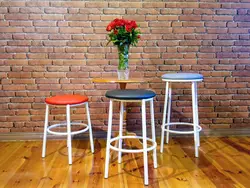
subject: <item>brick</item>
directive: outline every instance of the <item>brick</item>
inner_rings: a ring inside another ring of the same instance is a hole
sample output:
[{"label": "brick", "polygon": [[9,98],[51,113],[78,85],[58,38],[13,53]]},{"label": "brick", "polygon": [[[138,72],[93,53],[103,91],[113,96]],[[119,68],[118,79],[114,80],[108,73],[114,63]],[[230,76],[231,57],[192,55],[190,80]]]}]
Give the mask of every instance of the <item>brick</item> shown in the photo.
[{"label": "brick", "polygon": [[1,28],[0,33],[6,33],[4,34],[9,33],[21,33],[22,32],[22,28],[16,28],[18,27],[13,28],[10,27],[6,28]]},{"label": "brick", "polygon": [[44,11],[45,13],[50,14],[66,14],[68,12],[67,9],[68,8],[60,8],[56,7],[58,8],[50,7],[52,8],[45,8]]},{"label": "brick", "polygon": [[39,33],[58,33],[58,28],[47,27],[43,27],[41,28],[36,28],[36,32]]},{"label": "brick", "polygon": [[160,13],[162,14],[166,14],[175,15],[176,14],[177,15],[182,14],[182,9],[160,9]]},{"label": "brick", "polygon": [[200,52],[210,53],[219,52],[221,51],[221,48],[219,47],[200,47]]},{"label": "brick", "polygon": [[40,1],[35,2],[30,1],[26,2],[25,6],[26,5],[28,7],[48,7],[49,5],[49,1],[39,2]]},{"label": "brick", "polygon": [[[108,2],[86,2],[86,3],[85,7],[90,8],[97,8],[108,7]],[[122,7],[122,4],[120,4],[120,7]]]},{"label": "brick", "polygon": [[216,10],[216,14],[229,15],[236,15],[237,13],[237,11],[235,10],[221,9],[220,10]]},{"label": "brick", "polygon": [[234,20],[237,21],[249,22],[250,20],[250,15],[236,15],[235,17],[234,15]]},{"label": "brick", "polygon": [[10,25],[9,21],[1,21],[0,24],[1,27],[8,26]]},{"label": "brick", "polygon": [[15,40],[17,41],[8,41],[8,43],[6,43],[10,46],[30,46],[31,45],[31,41],[25,41],[21,40],[19,41]]},{"label": "brick", "polygon": [[221,4],[217,3],[200,3],[199,6],[201,8],[212,8],[210,9],[215,8],[221,8]]},{"label": "brick", "polygon": [[250,52],[250,47],[233,47],[233,52]]},{"label": "brick", "polygon": [[144,14],[155,15],[159,15],[160,13],[158,12],[160,11],[153,8],[149,8],[147,9],[137,9],[137,13],[140,15],[146,15]]},{"label": "brick", "polygon": [[68,1],[68,2],[61,1],[57,2],[50,2],[50,6],[55,7],[53,6],[58,7],[62,7],[77,8],[84,8],[85,6],[85,2],[81,1],[70,1],[72,2]]},{"label": "brick", "polygon": [[5,63],[7,65],[27,65],[28,63],[28,61],[26,60],[6,60]]},{"label": "brick", "polygon": [[186,40],[184,41],[180,41],[180,46],[200,46],[201,45],[201,41],[193,40]]},{"label": "brick", "polygon": [[29,35],[25,35],[25,39],[32,40],[44,40],[48,39],[48,34],[27,34]]},{"label": "brick", "polygon": [[249,33],[249,29],[245,28],[229,28],[228,33],[235,33],[240,34],[238,33],[243,34],[248,34]]},{"label": "brick", "polygon": [[[91,27],[91,22],[81,21],[70,21],[68,22],[69,26],[76,27]],[[107,24],[106,24],[104,25],[102,26],[105,27],[106,27]]]},{"label": "brick", "polygon": [[214,16],[212,17],[214,21],[233,21],[233,16],[226,16],[222,15],[224,16],[217,15],[219,16]]},{"label": "brick", "polygon": [[12,39],[12,34],[10,34],[0,33],[0,37],[2,40],[7,39]]},{"label": "brick", "polygon": [[197,21],[201,20],[201,16],[197,15],[182,15],[184,16],[180,16],[179,19],[181,21]]},{"label": "brick", "polygon": [[115,9],[111,8],[113,9],[107,8],[109,9],[103,9],[103,13],[106,14],[120,14],[118,15],[122,14],[125,14],[125,9]]},{"label": "brick", "polygon": [[226,23],[228,22],[205,22],[205,26],[210,27],[226,27]]},{"label": "brick", "polygon": [[[199,6],[199,4],[195,2],[177,2],[176,4],[176,8],[198,8]],[[166,7],[168,7],[168,5],[170,4],[166,3]]]},{"label": "brick", "polygon": [[199,15],[203,15],[203,14],[207,15],[211,15],[215,14],[215,10],[211,9],[194,9],[193,12],[194,14]]},{"label": "brick", "polygon": [[213,45],[216,46],[232,46],[234,43],[234,41],[226,40],[219,40],[221,41],[216,40],[218,41],[213,41]]},{"label": "brick", "polygon": [[64,20],[64,16],[62,15],[57,15],[59,14],[55,15],[57,14],[54,15],[50,14],[52,15],[47,14],[43,14],[41,18],[43,19],[41,20],[48,20],[52,21],[57,20]]},{"label": "brick", "polygon": [[3,1],[2,3],[1,1],[1,6],[4,7],[24,7],[25,6],[25,2],[17,1]]},{"label": "brick", "polygon": [[[165,3],[163,2],[152,2],[154,3],[150,2],[151,3],[146,2],[142,4],[142,7],[145,8],[165,8]],[[136,3],[134,4],[139,4],[140,6],[140,3]],[[135,8],[139,8],[141,7],[137,7]]]},{"label": "brick", "polygon": [[194,33],[194,29],[192,28],[173,28],[173,33],[177,33],[178,34],[182,33],[185,34],[190,33]]},{"label": "brick", "polygon": [[73,27],[69,28],[60,28],[59,31],[61,33],[78,34],[82,33],[82,29],[77,27],[73,28]]},{"label": "brick", "polygon": [[49,27],[53,27],[54,26],[55,28],[56,24],[56,21],[33,21],[34,26]]},{"label": "brick", "polygon": [[160,16],[157,16],[157,20],[162,21],[171,21],[178,20],[178,16],[172,15],[164,15]]},{"label": "brick", "polygon": [[221,29],[217,28],[207,28],[207,32],[212,34],[216,34],[227,33],[228,29],[226,28],[219,28]]},{"label": "brick", "polygon": [[88,20],[88,16],[86,15],[77,15],[71,14],[73,15],[67,15],[65,16],[65,20],[74,21],[79,21]]},{"label": "brick", "polygon": [[238,24],[234,22],[227,22],[227,27],[231,27],[236,28]]},{"label": "brick", "polygon": [[25,90],[25,86],[24,85],[20,85],[17,84],[13,85],[3,85],[3,90],[10,91],[16,91],[21,90]]},{"label": "brick", "polygon": [[42,8],[34,7],[30,8],[32,7],[26,7],[24,8],[20,8],[19,12],[22,13],[29,13],[27,14],[31,13],[34,13],[39,14],[43,13],[43,9]]},{"label": "brick", "polygon": [[28,20],[28,15],[26,14],[6,14],[5,17],[6,20]]},{"label": "brick", "polygon": [[236,58],[237,56],[237,54],[229,53],[217,53],[217,57],[220,58]]},{"label": "brick", "polygon": [[199,22],[191,21],[193,22],[186,21],[188,22],[184,22],[181,24],[185,27],[204,27],[204,22]]}]

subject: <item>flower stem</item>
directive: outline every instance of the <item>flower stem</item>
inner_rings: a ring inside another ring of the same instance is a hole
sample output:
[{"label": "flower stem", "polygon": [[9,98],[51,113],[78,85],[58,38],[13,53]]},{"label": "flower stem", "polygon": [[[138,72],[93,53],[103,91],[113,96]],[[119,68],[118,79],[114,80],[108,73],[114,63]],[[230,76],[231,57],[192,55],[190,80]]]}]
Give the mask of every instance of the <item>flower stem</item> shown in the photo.
[{"label": "flower stem", "polygon": [[128,69],[128,59],[129,49],[129,45],[127,44],[122,45],[118,46],[119,63],[118,68],[120,70],[124,70]]}]

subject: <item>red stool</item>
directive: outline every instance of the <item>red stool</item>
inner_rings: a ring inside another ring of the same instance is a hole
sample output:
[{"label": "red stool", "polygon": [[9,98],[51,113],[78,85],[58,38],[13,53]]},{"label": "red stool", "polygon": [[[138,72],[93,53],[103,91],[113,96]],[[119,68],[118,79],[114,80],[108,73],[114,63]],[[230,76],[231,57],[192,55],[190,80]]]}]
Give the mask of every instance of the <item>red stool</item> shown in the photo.
[{"label": "red stool", "polygon": [[[45,157],[46,149],[47,132],[56,135],[66,135],[67,137],[68,157],[69,164],[72,164],[72,149],[71,136],[77,134],[79,134],[85,132],[89,130],[90,143],[91,147],[91,151],[93,154],[94,150],[94,147],[93,140],[91,123],[89,110],[88,101],[88,97],[79,95],[63,95],[59,96],[56,96],[48,98],[47,97],[45,101],[46,103],[46,112],[45,116],[44,133],[43,142],[42,157]],[[66,123],[55,124],[50,126],[48,126],[49,105],[61,105],[66,106]],[[78,106],[80,105],[85,105],[86,109],[87,118],[88,124],[80,123],[74,123],[70,121],[70,107]],[[60,132],[52,131],[51,129],[59,126],[63,126],[64,125],[68,126],[67,127],[67,132]],[[71,125],[80,125],[85,127],[85,128],[78,131],[71,131]]]}]

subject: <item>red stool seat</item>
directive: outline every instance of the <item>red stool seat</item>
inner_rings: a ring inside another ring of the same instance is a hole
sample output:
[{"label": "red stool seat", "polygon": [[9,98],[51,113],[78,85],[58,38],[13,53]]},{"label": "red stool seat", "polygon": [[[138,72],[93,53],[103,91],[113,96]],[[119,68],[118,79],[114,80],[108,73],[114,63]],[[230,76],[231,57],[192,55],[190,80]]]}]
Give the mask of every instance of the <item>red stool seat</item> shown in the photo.
[{"label": "red stool seat", "polygon": [[79,95],[57,95],[59,96],[50,97],[45,99],[45,101],[47,104],[56,105],[67,105],[78,104],[83,103],[88,101],[88,97]]}]

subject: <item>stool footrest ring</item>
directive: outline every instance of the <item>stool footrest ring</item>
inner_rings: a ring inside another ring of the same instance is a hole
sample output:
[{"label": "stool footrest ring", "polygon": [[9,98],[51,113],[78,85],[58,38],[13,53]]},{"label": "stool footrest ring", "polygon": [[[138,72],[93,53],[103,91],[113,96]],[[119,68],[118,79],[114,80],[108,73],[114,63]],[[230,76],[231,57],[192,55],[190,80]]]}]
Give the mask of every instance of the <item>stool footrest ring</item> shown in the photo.
[{"label": "stool footrest ring", "polygon": [[197,131],[195,132],[200,132],[202,129],[202,127],[198,125],[193,124],[193,123],[177,122],[174,122],[170,123],[166,123],[164,127],[163,127],[161,128],[165,130],[164,131],[171,133],[180,134],[194,134],[194,131],[181,131],[166,129],[165,127],[168,126],[177,125],[181,125],[196,126],[197,127]]},{"label": "stool footrest ring", "polygon": [[152,140],[153,139],[147,138],[145,139],[153,144],[153,145],[149,147],[148,147],[145,149],[120,149],[116,147],[111,145],[111,143],[120,139],[129,139],[127,138],[136,139],[143,139],[143,137],[141,136],[120,136],[122,137],[117,136],[117,137],[110,139],[110,149],[112,149],[116,151],[120,151],[126,153],[137,153],[144,152],[144,150],[149,151],[150,151],[156,148],[157,147],[157,143]]},{"label": "stool footrest ring", "polygon": [[[66,123],[60,123],[58,124],[54,124],[48,127],[47,128],[47,132],[52,133],[50,134],[61,135],[65,135],[65,136],[69,134],[67,132],[63,132],[53,131],[50,129],[55,128],[61,126],[65,126],[68,124]],[[89,129],[89,126],[87,124],[83,123],[76,123],[72,122],[71,125],[80,125],[85,127],[86,128],[76,131],[71,131],[70,135],[71,134],[72,135],[79,134],[85,132]]]}]

